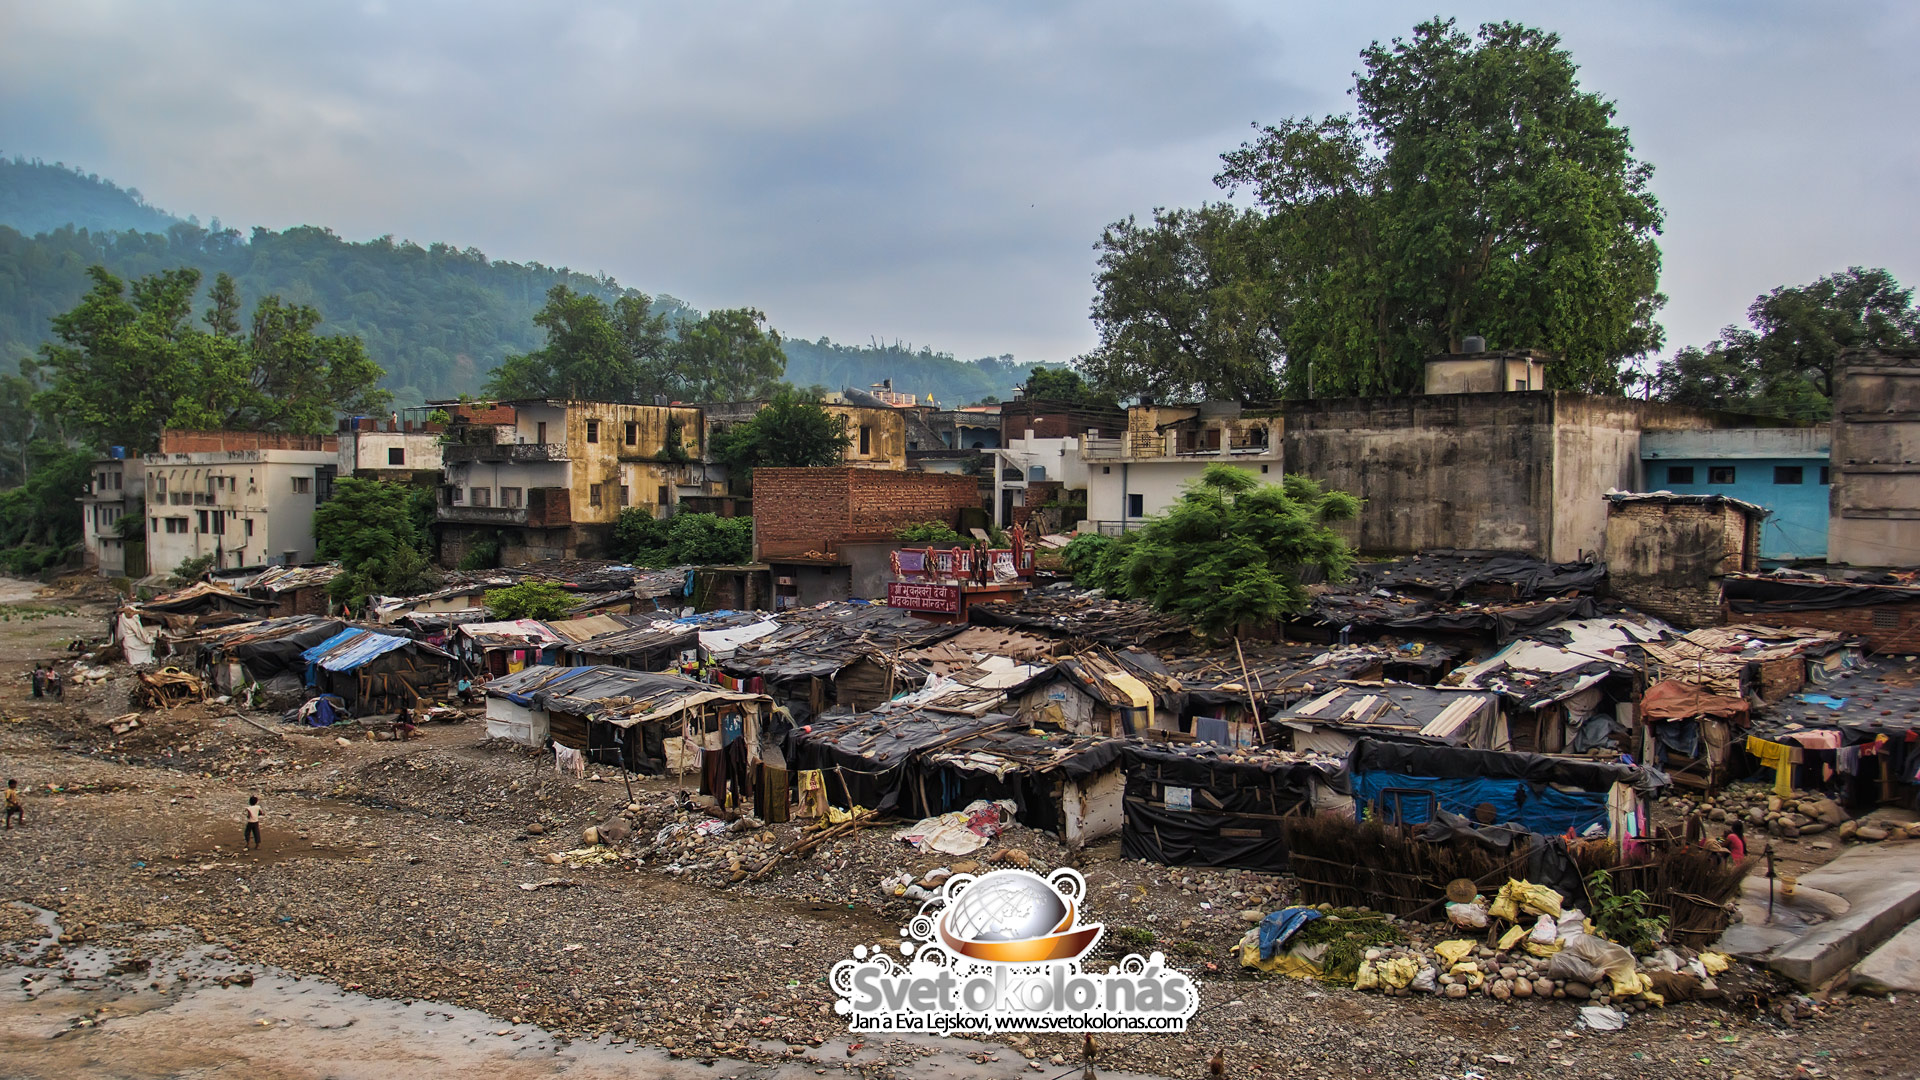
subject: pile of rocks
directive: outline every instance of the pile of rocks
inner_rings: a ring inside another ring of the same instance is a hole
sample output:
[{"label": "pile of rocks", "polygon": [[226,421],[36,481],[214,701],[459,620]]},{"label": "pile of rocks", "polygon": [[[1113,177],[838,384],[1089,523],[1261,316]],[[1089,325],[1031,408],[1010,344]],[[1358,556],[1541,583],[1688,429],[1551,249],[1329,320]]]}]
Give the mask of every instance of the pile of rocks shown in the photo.
[{"label": "pile of rocks", "polygon": [[1896,822],[1871,818],[1854,819],[1840,803],[1824,796],[1805,793],[1784,797],[1742,785],[1729,788],[1715,795],[1677,801],[1672,808],[1683,818],[1698,812],[1704,821],[1715,824],[1743,821],[1751,828],[1759,827],[1776,837],[1791,839],[1809,837],[1830,832],[1839,839],[1875,842],[1920,836],[1920,825],[1904,826]]}]

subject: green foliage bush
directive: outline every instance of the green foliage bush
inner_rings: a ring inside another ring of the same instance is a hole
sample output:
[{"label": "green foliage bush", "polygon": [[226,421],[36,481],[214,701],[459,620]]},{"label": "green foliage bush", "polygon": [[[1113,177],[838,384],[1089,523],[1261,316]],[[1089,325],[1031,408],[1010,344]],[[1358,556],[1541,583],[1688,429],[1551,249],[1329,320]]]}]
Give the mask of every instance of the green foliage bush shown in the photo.
[{"label": "green foliage bush", "polygon": [[560,586],[544,583],[526,582],[517,585],[486,591],[485,604],[490,617],[500,620],[526,619],[551,620],[564,618],[578,601],[577,597]]},{"label": "green foliage bush", "polygon": [[403,594],[429,587],[434,579],[428,560],[429,528],[435,510],[433,489],[393,482],[347,477],[337,480],[332,497],[316,509],[313,528],[319,557],[340,562],[344,572],[327,587],[334,599],[358,605],[369,596]]},{"label": "green foliage bush", "polygon": [[968,538],[962,536],[943,521],[927,521],[900,527],[895,532],[895,537],[902,541],[918,543],[964,543]]},{"label": "green foliage bush", "polygon": [[637,566],[659,568],[689,565],[730,565],[749,562],[752,552],[752,519],[748,517],[726,518],[706,513],[683,513],[658,519],[645,509],[631,508],[622,511],[614,526],[613,548],[616,554]]}]

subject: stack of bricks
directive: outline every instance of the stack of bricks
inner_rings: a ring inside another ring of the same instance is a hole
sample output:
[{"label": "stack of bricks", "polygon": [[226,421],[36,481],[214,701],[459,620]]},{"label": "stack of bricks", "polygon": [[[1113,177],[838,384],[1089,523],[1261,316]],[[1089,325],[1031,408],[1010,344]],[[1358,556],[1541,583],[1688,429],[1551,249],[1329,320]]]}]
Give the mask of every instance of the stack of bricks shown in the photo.
[{"label": "stack of bricks", "polygon": [[281,433],[238,431],[201,431],[167,430],[162,435],[159,451],[164,454],[211,453],[268,450],[337,452],[338,440],[336,435],[308,435]]}]

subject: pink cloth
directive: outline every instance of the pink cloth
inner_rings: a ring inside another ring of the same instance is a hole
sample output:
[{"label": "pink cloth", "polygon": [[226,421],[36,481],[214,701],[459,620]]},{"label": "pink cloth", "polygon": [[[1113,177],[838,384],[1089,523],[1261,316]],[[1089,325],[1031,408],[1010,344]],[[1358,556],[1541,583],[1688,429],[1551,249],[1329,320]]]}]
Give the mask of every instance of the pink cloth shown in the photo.
[{"label": "pink cloth", "polygon": [[1783,734],[1777,737],[1781,742],[1790,741],[1804,748],[1811,749],[1839,749],[1841,745],[1841,734],[1834,730],[1818,730]]}]

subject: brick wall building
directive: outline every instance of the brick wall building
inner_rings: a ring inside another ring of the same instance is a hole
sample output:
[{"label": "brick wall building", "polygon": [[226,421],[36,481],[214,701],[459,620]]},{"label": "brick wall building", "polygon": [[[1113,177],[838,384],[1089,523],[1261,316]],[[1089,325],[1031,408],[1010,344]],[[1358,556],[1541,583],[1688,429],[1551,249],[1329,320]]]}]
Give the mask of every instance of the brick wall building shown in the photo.
[{"label": "brick wall building", "polygon": [[846,467],[824,468],[765,468],[754,471],[755,560],[812,553],[835,554],[843,542],[889,542],[898,528],[919,522],[942,521],[957,528],[962,510],[978,507],[977,482],[970,476]]},{"label": "brick wall building", "polygon": [[1716,625],[1722,620],[1721,581],[1727,575],[1757,569],[1761,526],[1766,514],[1764,508],[1722,495],[1617,494],[1608,497],[1605,557],[1612,597],[1637,609],[1689,628]]},{"label": "brick wall building", "polygon": [[1740,575],[1727,578],[1723,589],[1725,622],[1838,631],[1864,640],[1870,650],[1881,653],[1920,653],[1920,588],[1901,585],[1875,585],[1808,575]]}]

